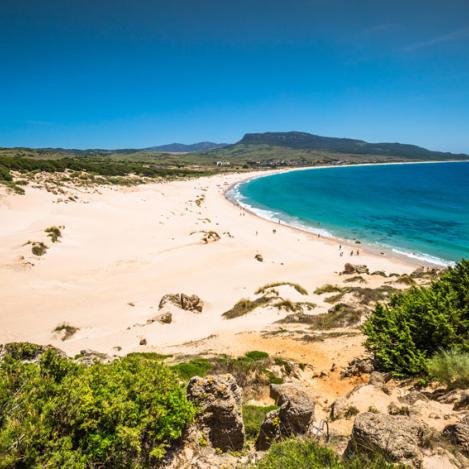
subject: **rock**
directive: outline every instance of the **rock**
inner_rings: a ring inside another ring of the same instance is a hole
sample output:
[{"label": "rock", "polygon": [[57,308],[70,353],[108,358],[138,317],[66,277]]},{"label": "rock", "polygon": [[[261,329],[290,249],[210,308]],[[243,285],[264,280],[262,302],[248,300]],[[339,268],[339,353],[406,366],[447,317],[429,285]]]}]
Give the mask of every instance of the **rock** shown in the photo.
[{"label": "rock", "polygon": [[262,255],[260,254],[256,254],[255,257],[256,260],[260,262],[264,262],[262,261],[264,260]]},{"label": "rock", "polygon": [[270,390],[271,396],[280,407],[279,409],[268,413],[261,427],[258,438],[256,442],[256,449],[261,450],[267,450],[273,442],[283,437],[287,437],[295,435],[303,435],[307,433],[313,421],[314,417],[315,404],[314,400],[303,386],[291,383],[278,385],[272,384]]},{"label": "rock", "polygon": [[370,375],[368,383],[372,385],[379,386],[384,386],[384,384],[388,381],[387,376],[383,373],[381,373],[376,371],[372,371]]},{"label": "rock", "polygon": [[147,340],[144,338],[140,340],[139,345],[143,346],[146,345],[147,345]]},{"label": "rock", "polygon": [[369,270],[367,266],[365,265],[356,265],[349,263],[344,264],[344,269],[343,274],[369,274]]},{"label": "rock", "polygon": [[160,311],[168,302],[184,310],[189,311],[200,313],[202,312],[204,304],[202,300],[196,295],[192,295],[190,296],[183,293],[178,294],[167,294],[162,297],[159,304]]},{"label": "rock", "polygon": [[345,417],[347,411],[350,406],[350,405],[347,399],[343,397],[336,399],[333,403],[331,407],[331,413],[330,411],[331,420],[337,420]]},{"label": "rock", "polygon": [[462,410],[469,409],[469,390],[464,390],[460,395],[459,399],[455,402],[453,409],[453,410],[457,411]]},{"label": "rock", "polygon": [[342,378],[354,376],[359,376],[362,374],[372,373],[374,371],[374,367],[371,358],[355,358],[348,364],[347,368],[340,373],[340,377]]},{"label": "rock", "polygon": [[156,320],[164,324],[170,324],[172,321],[172,313],[168,312],[166,312],[156,317]]},{"label": "rock", "polygon": [[208,376],[204,378],[197,377],[193,377],[188,384],[187,393],[188,399],[194,402],[200,408],[199,420],[202,425],[207,428],[209,439],[213,447],[221,449],[222,451],[235,450],[242,450],[245,437],[244,426],[241,414],[242,396],[242,391],[231,374],[226,375]]},{"label": "rock", "polygon": [[74,361],[87,365],[91,365],[95,363],[108,363],[111,361],[111,357],[105,353],[99,352],[89,349],[83,349],[74,357]]},{"label": "rock", "polygon": [[469,425],[465,423],[467,421],[465,420],[458,423],[446,426],[442,431],[442,435],[447,438],[450,443],[454,445],[462,452],[467,455],[469,455]]},{"label": "rock", "polygon": [[419,467],[423,458],[422,448],[425,446],[427,438],[431,435],[430,429],[423,423],[408,417],[400,416],[392,416],[384,414],[367,412],[358,415],[355,420],[350,441],[344,454],[347,459],[362,452],[371,454],[377,452],[383,455],[388,462],[406,464]]},{"label": "rock", "polygon": [[423,401],[427,401],[429,400],[427,396],[421,392],[417,391],[412,391],[401,397],[398,397],[399,402],[409,405],[414,405],[417,401],[421,400]]}]

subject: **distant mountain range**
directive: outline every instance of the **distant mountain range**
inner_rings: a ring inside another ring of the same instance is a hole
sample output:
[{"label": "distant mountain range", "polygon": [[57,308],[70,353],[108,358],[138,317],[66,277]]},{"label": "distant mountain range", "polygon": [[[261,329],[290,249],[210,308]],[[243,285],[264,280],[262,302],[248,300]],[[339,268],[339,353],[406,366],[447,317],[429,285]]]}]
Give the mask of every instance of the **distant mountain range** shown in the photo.
[{"label": "distant mountain range", "polygon": [[432,151],[415,145],[396,143],[369,143],[365,141],[356,139],[325,137],[303,132],[286,132],[247,133],[236,145],[247,145],[251,146],[260,145],[265,145],[298,149],[362,155],[377,155],[401,157],[406,158],[435,159],[440,157],[443,159],[449,159],[453,157],[456,159],[469,158],[469,155],[461,154],[454,154],[447,152]]},{"label": "distant mountain range", "polygon": [[184,153],[203,152],[208,151],[213,149],[222,148],[229,145],[224,143],[204,142],[198,142],[200,143],[188,144],[175,143],[163,145],[144,148],[145,151],[172,152]]}]

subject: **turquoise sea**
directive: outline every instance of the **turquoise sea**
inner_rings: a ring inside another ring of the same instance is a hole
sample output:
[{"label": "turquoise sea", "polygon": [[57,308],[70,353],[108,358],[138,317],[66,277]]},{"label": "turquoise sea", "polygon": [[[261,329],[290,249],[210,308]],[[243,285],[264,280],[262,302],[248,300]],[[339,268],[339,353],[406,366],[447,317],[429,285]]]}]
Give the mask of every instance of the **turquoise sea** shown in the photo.
[{"label": "turquoise sea", "polygon": [[320,232],[344,239],[359,240],[366,244],[389,249],[401,254],[439,264],[446,264],[464,258],[469,258],[469,162],[452,163],[430,163],[390,165],[349,166],[295,171],[256,178],[234,187],[229,195],[243,205],[262,216],[294,225],[315,232]]}]

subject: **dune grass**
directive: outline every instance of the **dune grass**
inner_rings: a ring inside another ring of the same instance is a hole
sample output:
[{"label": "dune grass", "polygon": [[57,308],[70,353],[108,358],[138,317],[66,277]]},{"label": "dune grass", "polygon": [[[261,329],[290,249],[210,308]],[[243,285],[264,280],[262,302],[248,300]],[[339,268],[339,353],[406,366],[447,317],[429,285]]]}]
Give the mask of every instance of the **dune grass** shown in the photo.
[{"label": "dune grass", "polygon": [[303,287],[300,285],[296,283],[290,282],[284,281],[286,282],[275,282],[267,284],[259,288],[255,293],[256,295],[264,294],[270,290],[277,287],[285,286],[289,286],[293,288],[299,293],[302,295],[308,295],[308,291]]}]

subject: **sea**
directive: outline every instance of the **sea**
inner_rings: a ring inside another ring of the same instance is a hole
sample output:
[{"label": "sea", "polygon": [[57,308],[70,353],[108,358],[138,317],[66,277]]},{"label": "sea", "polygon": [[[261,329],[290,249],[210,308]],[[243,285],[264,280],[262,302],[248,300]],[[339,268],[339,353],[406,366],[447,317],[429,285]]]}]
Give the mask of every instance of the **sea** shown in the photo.
[{"label": "sea", "polygon": [[288,224],[318,234],[353,241],[357,241],[375,248],[385,250],[437,265],[449,265],[463,258],[469,258],[469,162],[446,162],[442,163],[388,164],[341,166],[298,170],[257,177],[233,187],[227,195],[238,203],[262,217]]}]

